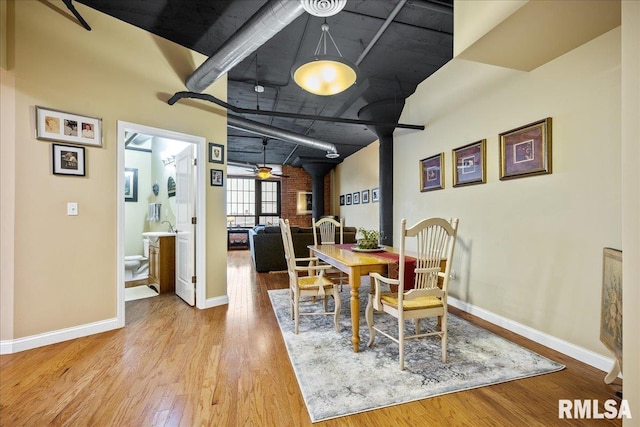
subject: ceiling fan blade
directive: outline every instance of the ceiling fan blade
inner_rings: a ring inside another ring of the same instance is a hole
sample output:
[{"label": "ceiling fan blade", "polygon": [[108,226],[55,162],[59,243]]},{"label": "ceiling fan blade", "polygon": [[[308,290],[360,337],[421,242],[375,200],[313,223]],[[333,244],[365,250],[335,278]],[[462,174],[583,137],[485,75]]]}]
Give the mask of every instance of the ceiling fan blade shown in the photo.
[{"label": "ceiling fan blade", "polygon": [[258,166],[254,164],[249,163],[233,162],[228,162],[228,165],[231,166],[252,172],[258,171],[257,170]]}]

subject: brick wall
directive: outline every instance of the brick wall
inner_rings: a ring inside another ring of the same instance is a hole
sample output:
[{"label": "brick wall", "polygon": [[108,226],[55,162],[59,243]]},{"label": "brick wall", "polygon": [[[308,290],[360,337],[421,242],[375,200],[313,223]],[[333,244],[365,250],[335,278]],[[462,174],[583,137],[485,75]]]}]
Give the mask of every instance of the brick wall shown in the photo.
[{"label": "brick wall", "polygon": [[[298,191],[312,191],[312,178],[304,169],[287,165],[282,166],[283,174],[289,177],[281,179],[281,197],[282,201],[281,210],[282,208],[281,218],[288,219],[291,225],[306,227],[311,226],[312,214],[302,215],[297,215],[297,195]],[[331,195],[330,174],[326,174],[324,181],[324,206],[326,214],[331,212]]]}]

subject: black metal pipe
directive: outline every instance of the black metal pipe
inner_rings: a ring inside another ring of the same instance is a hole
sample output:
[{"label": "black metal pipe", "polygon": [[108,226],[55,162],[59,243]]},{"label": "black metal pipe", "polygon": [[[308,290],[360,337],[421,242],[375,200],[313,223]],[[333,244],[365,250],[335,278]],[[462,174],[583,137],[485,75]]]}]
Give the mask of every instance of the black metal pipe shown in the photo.
[{"label": "black metal pipe", "polygon": [[415,125],[395,123],[371,121],[355,119],[349,119],[332,117],[308,115],[304,114],[290,113],[258,110],[239,108],[225,102],[211,95],[201,93],[186,91],[181,91],[175,93],[168,101],[168,105],[173,105],[179,100],[185,98],[193,98],[208,101],[239,114],[248,114],[290,118],[294,119],[323,121],[361,125],[421,130],[425,129],[425,125]]},{"label": "black metal pipe", "polygon": [[385,134],[379,135],[379,203],[379,222],[382,244],[392,246],[393,244],[393,201],[394,197],[393,192],[393,135]]},{"label": "black metal pipe", "polygon": [[86,21],[80,14],[72,3],[72,0],[63,0],[63,2],[66,6],[73,14],[78,20],[81,24],[86,30],[90,31],[92,30],[88,23]]}]

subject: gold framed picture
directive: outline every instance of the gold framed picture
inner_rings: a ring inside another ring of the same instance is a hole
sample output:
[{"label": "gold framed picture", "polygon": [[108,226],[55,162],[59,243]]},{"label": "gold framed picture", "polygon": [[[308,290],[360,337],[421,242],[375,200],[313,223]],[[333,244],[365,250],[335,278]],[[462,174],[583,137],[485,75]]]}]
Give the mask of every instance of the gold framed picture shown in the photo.
[{"label": "gold framed picture", "polygon": [[552,173],[552,145],[551,130],[552,120],[551,117],[499,134],[500,142],[500,180],[504,180],[529,176],[548,174]]},{"label": "gold framed picture", "polygon": [[444,179],[443,181],[444,166],[443,162],[444,152],[436,155],[429,157],[420,160],[420,191],[423,192],[442,189],[444,188]]},{"label": "gold framed picture", "polygon": [[600,341],[614,354],[622,369],[622,251],[610,248],[604,248],[603,253],[603,276],[601,306]]},{"label": "gold framed picture", "polygon": [[457,187],[469,185],[486,183],[486,139],[481,140],[452,150],[453,172],[453,186]]}]

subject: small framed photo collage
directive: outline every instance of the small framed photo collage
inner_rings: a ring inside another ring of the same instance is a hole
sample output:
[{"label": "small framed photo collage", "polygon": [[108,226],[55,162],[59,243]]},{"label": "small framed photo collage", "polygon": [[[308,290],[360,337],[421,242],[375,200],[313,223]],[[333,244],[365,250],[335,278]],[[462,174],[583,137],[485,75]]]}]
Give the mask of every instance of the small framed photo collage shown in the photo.
[{"label": "small framed photo collage", "polygon": [[[102,137],[102,119],[95,117],[91,117],[47,108],[35,105],[36,121],[35,137],[39,140],[54,142],[51,146],[51,156],[52,174],[57,175],[83,177],[87,175],[86,151],[84,146],[102,148],[103,144]],[[127,197],[133,197],[132,193]],[[56,144],[60,142],[65,144]]]},{"label": "small framed photo collage", "polygon": [[343,206],[373,203],[379,202],[379,187],[363,190],[345,194],[339,196],[339,205]]}]

